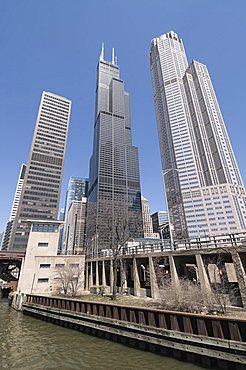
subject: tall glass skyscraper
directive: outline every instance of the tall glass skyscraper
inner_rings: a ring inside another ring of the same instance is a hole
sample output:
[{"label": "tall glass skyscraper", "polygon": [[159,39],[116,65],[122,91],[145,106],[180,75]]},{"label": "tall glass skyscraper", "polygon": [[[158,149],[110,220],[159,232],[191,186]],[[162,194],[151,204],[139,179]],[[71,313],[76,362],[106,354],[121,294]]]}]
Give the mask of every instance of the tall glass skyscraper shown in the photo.
[{"label": "tall glass skyscraper", "polygon": [[97,249],[107,248],[107,241],[105,238],[105,220],[113,225],[115,220],[115,214],[122,211],[122,219],[127,214],[127,221],[130,232],[133,237],[143,237],[142,222],[141,198],[138,153],[138,149],[132,145],[129,95],[125,90],[123,80],[120,79],[120,73],[119,66],[115,64],[114,55],[111,62],[104,61],[104,51],[103,48],[97,68],[97,79],[94,132],[93,153],[90,162],[89,188],[87,218],[87,244],[88,248],[94,243]]},{"label": "tall glass skyscraper", "polygon": [[174,238],[201,237],[208,235],[225,234],[246,231],[246,205],[245,190],[212,84],[207,67],[202,63],[195,61],[188,65],[183,43],[176,33],[170,32],[152,40],[150,55],[151,74],[161,156],[167,203]]},{"label": "tall glass skyscraper", "polygon": [[25,250],[28,240],[30,228],[29,224],[26,220],[56,220],[58,215],[58,210],[66,146],[71,107],[71,101],[63,97],[47,92],[43,92],[39,109],[34,133],[27,166],[22,191],[18,208],[14,223],[9,249]]},{"label": "tall glass skyscraper", "polygon": [[[83,198],[87,198],[88,195],[89,179],[85,178],[74,177],[70,177],[66,194],[64,217],[65,225],[61,229],[61,236],[59,245],[59,249],[64,252],[68,249],[66,245],[67,241],[67,235],[66,237],[68,225],[68,212],[72,203],[75,202],[81,202]],[[74,210],[77,207],[73,207]],[[70,230],[70,235],[71,233],[71,228]],[[73,239],[73,237],[70,238]]]},{"label": "tall glass skyscraper", "polygon": [[70,177],[69,181],[66,195],[65,214],[65,219],[71,203],[74,201],[81,201],[83,197],[87,197],[88,193],[89,179],[85,178],[74,177]]}]

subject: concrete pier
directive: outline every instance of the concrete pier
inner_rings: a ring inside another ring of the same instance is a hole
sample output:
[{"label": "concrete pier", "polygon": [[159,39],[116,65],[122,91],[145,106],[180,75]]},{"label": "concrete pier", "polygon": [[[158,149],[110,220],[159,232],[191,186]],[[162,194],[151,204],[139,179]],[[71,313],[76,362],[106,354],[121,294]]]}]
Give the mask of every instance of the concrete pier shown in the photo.
[{"label": "concrete pier", "polygon": [[[174,289],[179,289],[180,283],[180,279],[187,279],[200,285],[203,292],[209,294],[213,294],[213,283],[217,284],[216,289],[219,289],[221,277],[226,284],[226,291],[237,291],[237,297],[233,300],[230,294],[228,293],[228,305],[246,308],[246,248],[242,246],[237,247],[201,249],[193,250],[149,252],[145,253],[141,252],[131,255],[122,255],[119,262],[120,268],[117,290],[120,292],[129,292],[137,296],[148,296],[157,300],[161,296],[160,271],[166,274],[166,276],[172,284]],[[90,288],[93,292],[101,290],[99,285],[104,287],[108,291],[112,292],[113,288],[113,260],[109,257],[101,257],[99,258],[86,260],[86,278],[85,287]],[[160,268],[158,276],[156,274],[156,268],[163,265],[165,259],[165,267]],[[110,266],[108,270],[105,267],[106,263]],[[146,281],[146,273],[150,275]],[[103,268],[99,269],[99,262]],[[107,281],[109,285],[107,288]]]}]

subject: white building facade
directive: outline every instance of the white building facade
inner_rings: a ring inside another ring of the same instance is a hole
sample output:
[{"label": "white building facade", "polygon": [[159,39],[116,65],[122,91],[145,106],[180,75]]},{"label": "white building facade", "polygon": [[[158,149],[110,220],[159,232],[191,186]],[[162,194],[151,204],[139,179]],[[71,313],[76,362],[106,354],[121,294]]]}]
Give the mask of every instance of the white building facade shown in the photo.
[{"label": "white building facade", "polygon": [[201,237],[209,235],[228,234],[246,231],[246,216],[245,211],[246,203],[245,190],[217,100],[207,68],[204,64],[194,61],[188,65],[183,43],[176,33],[172,31],[152,40],[150,58],[152,81],[163,173],[167,202],[171,225],[174,229],[172,234],[176,239]]},{"label": "white building facade", "polygon": [[66,229],[65,238],[65,254],[81,254],[84,252],[85,244],[86,223],[87,207],[87,197],[82,197],[81,201],[75,201],[71,202],[67,215]]},{"label": "white building facade", "polygon": [[[26,250],[26,254],[22,264],[17,290],[19,293],[28,294],[44,294],[53,295],[51,294],[65,293],[63,289],[65,280],[70,279],[77,280],[78,285],[77,294],[84,292],[84,270],[85,256],[71,256],[57,255],[59,239],[59,232],[62,222],[58,221],[28,221],[30,228],[29,238]],[[75,274],[71,277],[71,272]]]},{"label": "white building facade", "polygon": [[39,108],[33,137],[21,195],[17,212],[14,222],[9,249],[12,250],[25,250],[28,240],[30,230],[27,221],[28,219],[37,220],[56,220],[58,216],[58,210],[62,179],[67,139],[71,108],[71,101],[66,98],[47,92],[43,92]]},{"label": "white building facade", "polygon": [[144,238],[159,238],[159,234],[153,232],[153,226],[152,219],[150,213],[150,209],[148,199],[147,199],[143,196],[141,196],[142,209],[143,225]]},{"label": "white building facade", "polygon": [[3,242],[2,247],[3,250],[7,250],[9,247],[14,220],[16,216],[20,201],[24,180],[26,169],[26,165],[22,163],[19,175],[15,192],[14,199],[12,205],[10,216],[5,230]]}]

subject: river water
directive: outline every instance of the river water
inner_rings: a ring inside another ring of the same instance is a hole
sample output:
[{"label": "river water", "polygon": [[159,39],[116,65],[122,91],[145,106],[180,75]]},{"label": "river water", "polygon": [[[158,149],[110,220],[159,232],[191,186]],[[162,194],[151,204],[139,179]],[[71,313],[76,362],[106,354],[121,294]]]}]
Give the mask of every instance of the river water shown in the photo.
[{"label": "river water", "polygon": [[10,308],[7,301],[0,300],[0,369],[31,370],[47,369],[72,370],[81,369],[104,370],[133,370],[137,369],[146,370],[199,370],[201,367],[179,361],[169,358],[131,348],[106,340],[87,335],[77,331],[68,329],[27,316]]}]

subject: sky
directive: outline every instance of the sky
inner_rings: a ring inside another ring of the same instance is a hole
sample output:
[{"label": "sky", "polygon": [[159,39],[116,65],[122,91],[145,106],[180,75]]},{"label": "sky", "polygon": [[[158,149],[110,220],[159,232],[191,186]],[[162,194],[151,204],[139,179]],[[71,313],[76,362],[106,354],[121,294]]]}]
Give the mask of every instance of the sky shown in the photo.
[{"label": "sky", "polygon": [[142,194],[149,200],[151,212],[165,209],[160,157],[149,65],[149,55],[150,43],[153,38],[172,30],[176,32],[183,40],[189,61],[195,59],[207,65],[209,70],[243,179],[246,180],[245,148],[246,126],[245,122],[246,86],[245,60],[246,56],[245,46],[246,32],[246,0],[240,0],[92,0],[88,1],[80,0],[0,0],[0,166],[1,170],[0,187],[0,232],[4,229],[9,217],[17,180],[21,164],[27,162],[42,91],[49,91],[66,97],[72,100],[72,108],[60,206],[64,205],[65,193],[70,176],[89,177],[89,161],[92,151],[93,129],[97,61],[99,57],[102,41],[105,45],[105,59],[110,60],[112,47],[114,47],[125,88],[130,94],[133,142],[139,149]]}]

